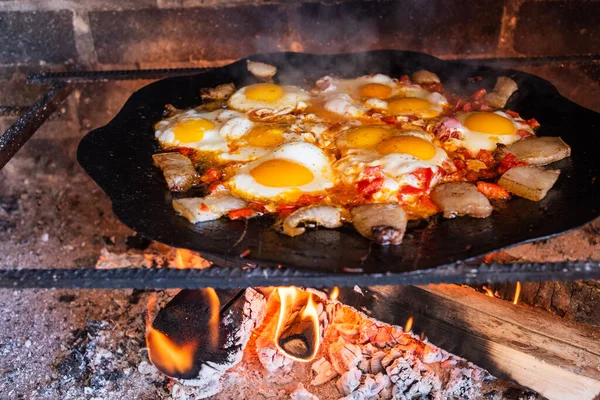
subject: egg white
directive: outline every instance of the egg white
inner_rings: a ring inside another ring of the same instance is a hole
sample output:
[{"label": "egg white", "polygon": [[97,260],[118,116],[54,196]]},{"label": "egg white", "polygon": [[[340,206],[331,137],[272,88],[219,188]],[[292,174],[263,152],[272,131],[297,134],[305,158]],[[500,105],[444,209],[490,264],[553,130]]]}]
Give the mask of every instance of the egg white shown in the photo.
[{"label": "egg white", "polygon": [[[334,182],[333,172],[328,157],[317,146],[304,142],[291,142],[280,145],[267,154],[256,160],[247,164],[239,170],[227,183],[230,190],[233,194],[246,200],[267,199],[272,201],[285,200],[290,196],[298,195],[300,193],[308,193],[321,192],[333,186]],[[304,185],[285,187],[273,187],[262,185],[255,180],[250,173],[252,169],[264,162],[273,159],[284,159],[302,165],[311,171],[313,175],[312,181]]]}]

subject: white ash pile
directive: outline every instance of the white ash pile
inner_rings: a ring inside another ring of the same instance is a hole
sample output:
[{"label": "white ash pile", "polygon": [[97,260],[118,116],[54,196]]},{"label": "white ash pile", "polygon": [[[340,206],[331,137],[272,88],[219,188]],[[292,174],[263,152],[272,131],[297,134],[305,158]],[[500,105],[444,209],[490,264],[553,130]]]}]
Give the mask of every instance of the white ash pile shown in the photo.
[{"label": "white ash pile", "polygon": [[[220,366],[210,379],[176,380],[172,387],[172,398],[179,400],[214,399],[243,399],[260,397],[270,399],[289,398],[297,400],[335,399],[414,399],[418,398],[439,399],[539,399],[538,395],[520,387],[494,378],[486,371],[427,342],[401,328],[372,319],[351,307],[329,300],[323,293],[317,292],[318,315],[321,341],[316,357],[307,363],[295,360],[275,343],[279,309],[278,296],[268,295],[270,291],[256,290],[257,296],[261,292],[268,296],[263,313],[265,319],[249,316],[247,326],[258,326],[252,333],[236,336],[243,351],[243,359],[239,362],[242,349],[237,354],[234,362]],[[262,303],[246,298],[245,302],[258,307]],[[256,310],[253,315],[260,315]]]}]

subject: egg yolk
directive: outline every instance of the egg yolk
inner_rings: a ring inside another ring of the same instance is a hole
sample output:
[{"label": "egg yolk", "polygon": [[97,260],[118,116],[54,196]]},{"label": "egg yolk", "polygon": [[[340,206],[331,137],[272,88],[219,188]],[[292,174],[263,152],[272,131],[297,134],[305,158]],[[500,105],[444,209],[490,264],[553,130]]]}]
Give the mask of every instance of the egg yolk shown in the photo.
[{"label": "egg yolk", "polygon": [[261,163],[251,170],[250,174],[256,182],[262,185],[270,187],[294,187],[306,185],[312,181],[314,176],[311,170],[300,164],[284,159],[272,159]]},{"label": "egg yolk", "polygon": [[413,136],[397,136],[386,140],[381,143],[378,148],[379,152],[385,155],[396,153],[408,154],[423,160],[428,160],[434,157],[436,153],[435,146],[426,140]]},{"label": "egg yolk", "polygon": [[284,132],[283,128],[266,125],[262,126],[258,126],[253,128],[245,137],[247,142],[251,146],[265,148],[269,148],[274,147],[284,142],[283,132]]},{"label": "egg yolk", "polygon": [[464,121],[464,125],[470,130],[489,134],[502,135],[512,134],[515,132],[515,128],[511,120],[507,118],[497,114],[489,112],[479,112],[470,114]]},{"label": "egg yolk", "polygon": [[181,143],[189,143],[196,142],[202,140],[205,132],[215,128],[215,124],[211,121],[206,119],[201,118],[197,119],[177,122],[173,128],[174,135],[177,140]]},{"label": "egg yolk", "polygon": [[406,98],[401,98],[388,102],[388,110],[393,114],[402,114],[425,110],[429,109],[431,105],[429,102],[423,99],[410,97],[404,97]]},{"label": "egg yolk", "polygon": [[256,84],[246,87],[245,96],[249,99],[257,101],[272,102],[276,101],[282,97],[285,92],[283,88],[277,85],[269,83],[262,83]]},{"label": "egg yolk", "polygon": [[382,142],[387,137],[389,137],[390,133],[387,129],[376,126],[366,126],[364,127],[359,127],[347,133],[344,138],[345,140],[344,147],[355,148],[370,148],[375,146]]},{"label": "egg yolk", "polygon": [[359,88],[359,95],[364,98],[371,98],[384,99],[389,97],[392,91],[392,90],[389,86],[377,83],[370,83],[363,86]]}]

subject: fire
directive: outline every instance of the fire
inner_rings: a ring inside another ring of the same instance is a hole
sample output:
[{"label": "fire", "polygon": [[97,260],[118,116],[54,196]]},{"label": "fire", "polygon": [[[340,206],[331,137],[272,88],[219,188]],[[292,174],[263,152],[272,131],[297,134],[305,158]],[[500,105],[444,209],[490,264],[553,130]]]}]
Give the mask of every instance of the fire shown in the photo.
[{"label": "fire", "polygon": [[413,316],[409,317],[405,325],[404,330],[406,332],[410,332],[412,330],[413,320]]},{"label": "fire", "polygon": [[513,304],[516,305],[518,304],[521,290],[521,285],[519,281],[518,280],[516,284],[515,293],[513,299]]},{"label": "fire", "polygon": [[482,286],[482,288],[486,293],[489,297],[494,297],[494,294],[492,290],[486,286],[484,286],[486,285]]},{"label": "fire", "polygon": [[332,290],[329,297],[330,297],[330,300],[337,300],[338,297],[340,292],[338,287],[336,285]]},{"label": "fire", "polygon": [[177,249],[176,251],[175,260],[174,264],[177,269],[203,269],[209,267],[210,263],[206,260],[201,257],[200,254],[186,249]]},{"label": "fire", "polygon": [[317,353],[320,342],[320,328],[317,307],[313,293],[303,291],[294,287],[281,287],[277,289],[280,302],[279,314],[275,337],[275,344],[280,351],[291,359],[302,362],[308,362],[313,360]]},{"label": "fire", "polygon": [[152,326],[151,317],[156,301],[156,295],[151,296],[148,301],[148,310],[146,320],[146,343],[150,360],[158,370],[171,377],[183,377],[193,372],[196,353],[201,346],[204,351],[217,350],[220,343],[219,337],[220,319],[220,302],[216,291],[210,287],[199,291],[201,298],[200,303],[203,310],[207,303],[210,317],[201,335],[194,339],[186,339],[185,326],[177,326],[165,333]]},{"label": "fire", "polygon": [[178,345],[171,340],[168,336],[150,326],[147,331],[146,338],[150,360],[159,370],[164,372],[167,376],[175,376],[187,373],[193,366],[194,355],[198,344],[197,342],[187,343],[182,345]]},{"label": "fire", "polygon": [[210,344],[211,348],[217,348],[219,344],[219,336],[220,314],[220,301],[216,292],[213,288],[207,288],[203,290],[204,294],[208,297],[211,312],[211,316],[208,327],[208,331]]}]

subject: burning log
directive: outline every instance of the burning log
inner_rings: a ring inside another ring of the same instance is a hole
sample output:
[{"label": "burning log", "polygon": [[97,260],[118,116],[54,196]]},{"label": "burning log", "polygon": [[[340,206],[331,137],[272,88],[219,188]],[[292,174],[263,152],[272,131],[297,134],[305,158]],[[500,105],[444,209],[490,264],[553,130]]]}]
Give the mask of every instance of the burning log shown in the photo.
[{"label": "burning log", "polygon": [[[307,362],[313,360],[317,352],[324,331],[329,324],[330,317],[328,315],[332,313],[333,305],[329,305],[329,311],[320,303],[326,299],[325,295],[316,291],[304,291],[290,287],[288,288],[278,288],[269,298],[267,313],[269,317],[256,343],[259,359],[265,368],[271,372],[288,365],[295,361]],[[315,298],[319,299],[318,303]]]},{"label": "burning log", "polygon": [[212,289],[183,290],[160,311],[147,331],[147,341],[150,359],[159,370],[167,375],[178,379],[179,387],[173,390],[185,391],[185,386],[193,386],[196,395],[209,396],[220,391],[219,380],[224,373],[241,361],[244,349],[254,329],[263,322],[265,298],[252,288],[241,291],[222,291],[218,293]]}]

